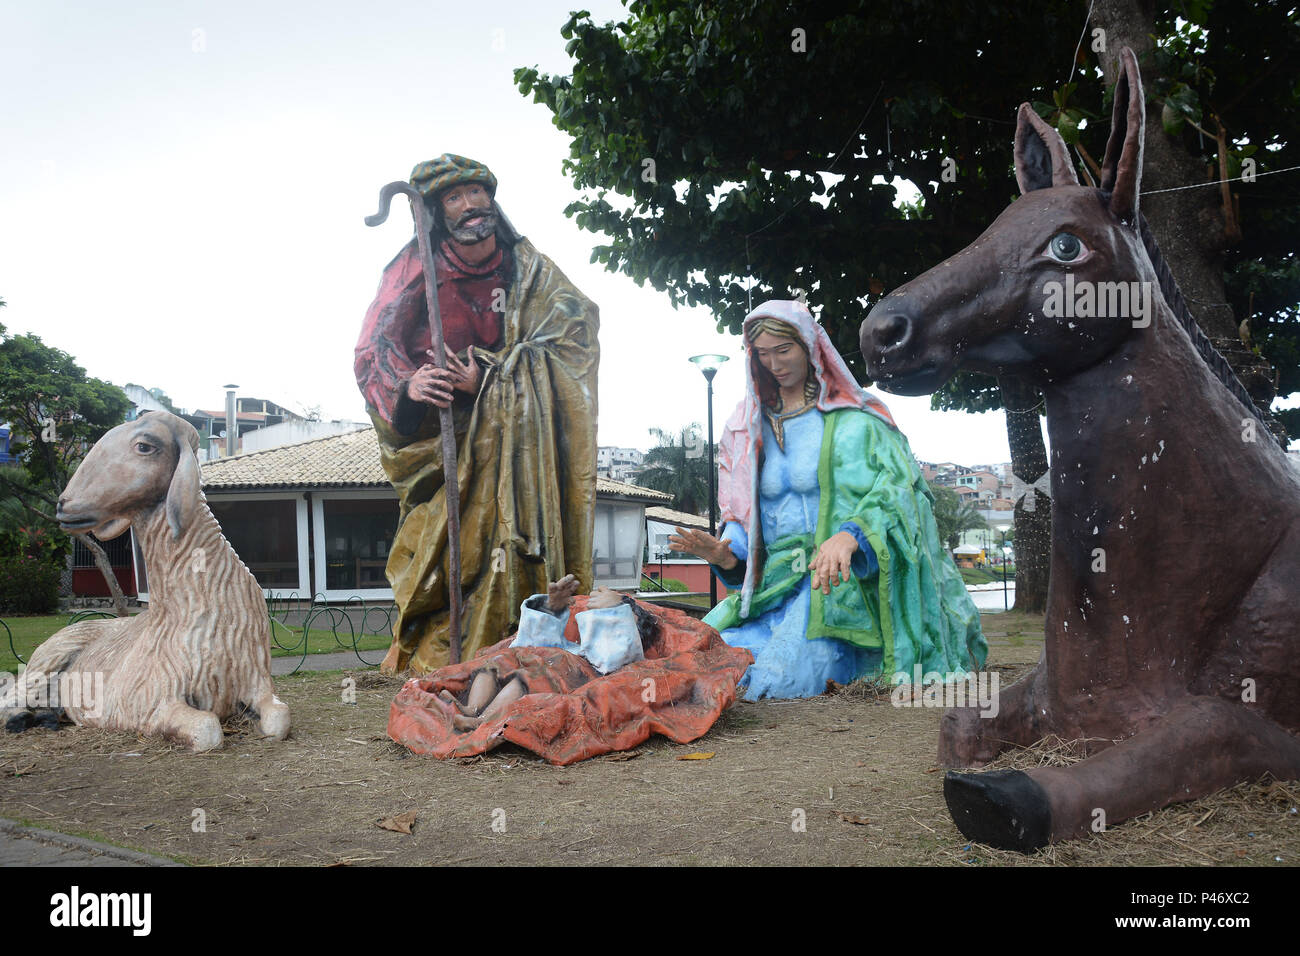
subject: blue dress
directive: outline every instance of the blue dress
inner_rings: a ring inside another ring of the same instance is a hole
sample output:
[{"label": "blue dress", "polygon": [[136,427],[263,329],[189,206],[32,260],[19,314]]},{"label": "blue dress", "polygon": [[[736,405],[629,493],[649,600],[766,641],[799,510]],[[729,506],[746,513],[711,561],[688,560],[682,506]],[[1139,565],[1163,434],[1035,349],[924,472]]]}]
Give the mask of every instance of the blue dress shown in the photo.
[{"label": "blue dress", "polygon": [[[756,658],[739,685],[745,699],[809,697],[825,693],[827,679],[845,684],[880,668],[882,652],[834,638],[807,639],[811,599],[810,573],[786,600],[755,619],[719,632],[729,645],[748,649]],[[770,422],[763,420],[764,458],[760,475],[759,502],[763,539],[769,545],[791,534],[815,534],[820,498],[818,470],[824,431],[824,413],[812,408],[783,422],[784,449],[777,442]],[[846,524],[839,528],[854,534],[860,548],[853,556],[852,571],[860,578],[870,577],[878,570],[873,550],[854,525]],[[735,522],[727,522],[721,535],[738,559],[747,561],[749,552],[746,530]],[[718,577],[735,588],[734,573]]]}]

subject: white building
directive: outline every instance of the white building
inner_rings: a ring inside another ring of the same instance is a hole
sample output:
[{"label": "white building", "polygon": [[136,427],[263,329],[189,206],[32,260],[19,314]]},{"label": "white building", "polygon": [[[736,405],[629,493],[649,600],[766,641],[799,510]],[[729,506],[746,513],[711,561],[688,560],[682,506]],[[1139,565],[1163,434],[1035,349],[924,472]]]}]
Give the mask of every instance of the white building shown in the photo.
[{"label": "white building", "polygon": [[598,450],[597,463],[597,474],[602,477],[620,481],[630,481],[643,463],[644,455],[639,449],[608,446],[599,446]]}]

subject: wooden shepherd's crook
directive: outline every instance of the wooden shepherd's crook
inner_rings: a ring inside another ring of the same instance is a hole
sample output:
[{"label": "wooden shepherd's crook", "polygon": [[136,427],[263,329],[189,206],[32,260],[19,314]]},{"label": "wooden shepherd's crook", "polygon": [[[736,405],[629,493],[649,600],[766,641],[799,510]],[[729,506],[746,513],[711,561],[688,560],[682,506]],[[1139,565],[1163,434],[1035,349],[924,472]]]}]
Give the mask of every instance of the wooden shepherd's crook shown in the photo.
[{"label": "wooden shepherd's crook", "polygon": [[[457,458],[452,410],[450,405],[439,410],[443,456],[448,545],[449,663],[459,663],[461,654],[460,626],[461,608],[461,552]],[[418,245],[423,271],[434,362],[437,368],[445,371],[447,367],[432,250],[430,246],[431,219],[422,194],[405,181],[394,181],[381,188],[379,212],[364,219],[367,226],[378,226],[386,221],[393,196],[400,193],[408,196],[415,223]]]}]

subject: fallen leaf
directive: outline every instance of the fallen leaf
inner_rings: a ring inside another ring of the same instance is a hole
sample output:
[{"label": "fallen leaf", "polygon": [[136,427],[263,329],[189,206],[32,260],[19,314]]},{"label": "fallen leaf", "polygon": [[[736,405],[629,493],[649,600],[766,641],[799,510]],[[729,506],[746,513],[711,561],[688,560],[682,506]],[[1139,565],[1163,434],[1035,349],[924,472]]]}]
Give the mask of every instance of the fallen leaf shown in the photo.
[{"label": "fallen leaf", "polygon": [[695,752],[688,754],[680,755],[675,759],[680,760],[705,760],[713,758],[715,756],[715,752]]},{"label": "fallen leaf", "polygon": [[943,768],[937,767],[932,767],[926,770],[925,773],[928,774],[934,773],[939,771]]},{"label": "fallen leaf", "polygon": [[412,828],[417,816],[417,810],[410,811],[377,821],[377,826],[384,829],[408,835],[412,833]]},{"label": "fallen leaf", "polygon": [[844,727],[828,727],[830,728],[825,728],[826,732],[831,733],[848,732],[851,728]]},{"label": "fallen leaf", "polygon": [[857,825],[866,825],[871,822],[868,818],[844,812],[838,812],[835,816],[846,822]]},{"label": "fallen leaf", "polygon": [[616,752],[606,755],[605,760],[611,762],[620,762],[632,760],[642,755],[643,751],[635,750],[631,751]]}]

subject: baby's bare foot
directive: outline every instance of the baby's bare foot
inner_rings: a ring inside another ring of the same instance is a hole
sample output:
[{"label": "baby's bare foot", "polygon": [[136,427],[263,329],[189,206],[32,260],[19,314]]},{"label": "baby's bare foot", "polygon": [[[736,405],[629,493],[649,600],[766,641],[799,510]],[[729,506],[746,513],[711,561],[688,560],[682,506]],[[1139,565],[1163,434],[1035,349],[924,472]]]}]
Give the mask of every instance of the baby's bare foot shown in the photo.
[{"label": "baby's bare foot", "polygon": [[452,717],[452,725],[455,730],[462,733],[472,731],[478,728],[482,722],[482,718],[465,716],[466,715],[458,714]]}]

